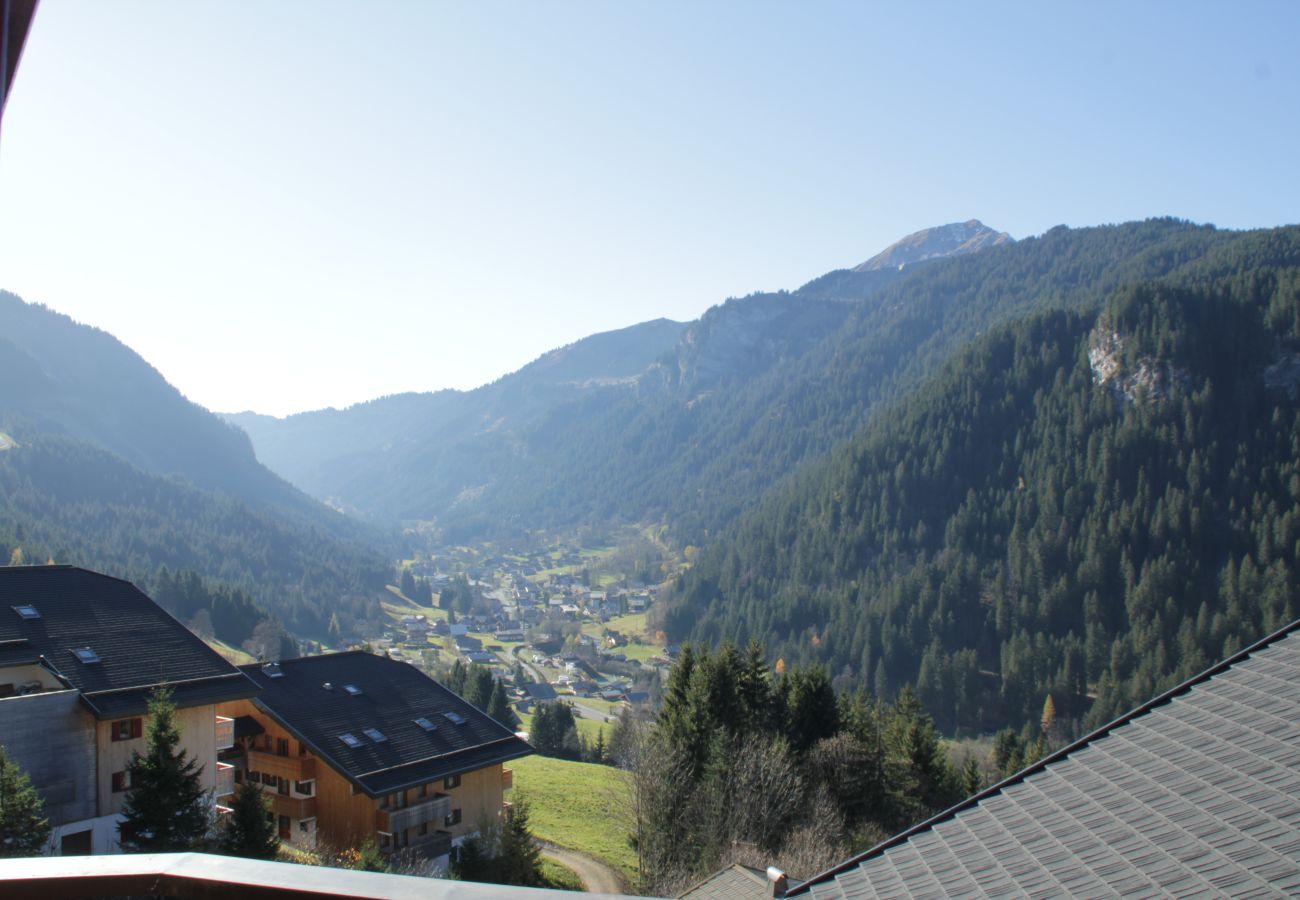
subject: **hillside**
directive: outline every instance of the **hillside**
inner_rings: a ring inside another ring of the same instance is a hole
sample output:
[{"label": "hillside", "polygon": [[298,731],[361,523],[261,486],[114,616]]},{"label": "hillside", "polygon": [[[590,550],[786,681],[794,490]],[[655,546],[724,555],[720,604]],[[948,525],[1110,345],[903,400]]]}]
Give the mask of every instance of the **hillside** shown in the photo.
[{"label": "hillside", "polygon": [[[1101,721],[1295,617],[1300,509],[1300,406],[1296,405],[1300,336],[1300,228],[1232,235],[1192,231],[1179,244],[1131,257],[1128,272],[1165,268],[1169,276],[1108,289],[1103,305],[1036,313],[984,335],[825,460],[788,482],[733,527],[679,583],[667,628],[674,637],[706,641],[759,639],[786,661],[825,661],[844,686],[861,685],[886,698],[910,682],[944,728],[1035,721],[1049,692],[1063,717]],[[1093,289],[1115,283],[1114,272],[1093,264],[1091,282]],[[1032,241],[1004,249],[1004,256],[1033,252]],[[984,254],[950,264],[950,269],[993,259]]]},{"label": "hillside", "polygon": [[7,388],[0,402],[0,428],[13,442],[0,457],[0,550],[9,558],[76,564],[127,577],[149,590],[162,567],[196,572],[213,585],[244,590],[269,613],[298,634],[323,636],[333,611],[346,621],[375,617],[394,541],[383,534],[361,526],[300,492],[257,462],[247,435],[187,400],[145,361],[110,335],[0,291],[0,374]]}]

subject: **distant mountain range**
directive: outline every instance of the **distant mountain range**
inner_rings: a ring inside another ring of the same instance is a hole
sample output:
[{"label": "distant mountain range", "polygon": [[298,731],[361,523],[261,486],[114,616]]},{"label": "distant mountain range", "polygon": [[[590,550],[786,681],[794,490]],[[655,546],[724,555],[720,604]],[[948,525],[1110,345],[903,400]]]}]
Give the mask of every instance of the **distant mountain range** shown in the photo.
[{"label": "distant mountain range", "polygon": [[976,221],[933,228],[906,237],[861,266],[825,274],[798,289],[730,299],[687,325],[660,321],[588,338],[475,391],[400,395],[340,410],[305,413],[281,420],[244,414],[227,418],[249,431],[260,458],[275,471],[313,495],[377,521],[434,520],[454,539],[605,522],[666,522],[680,542],[703,542],[803,463],[819,458],[867,424],[880,402],[897,397],[932,372],[950,353],[984,329],[1048,305],[1095,306],[1118,284],[1162,275],[1234,235],[1167,219],[1119,226],[1071,231],[1062,227],[1021,243]]}]

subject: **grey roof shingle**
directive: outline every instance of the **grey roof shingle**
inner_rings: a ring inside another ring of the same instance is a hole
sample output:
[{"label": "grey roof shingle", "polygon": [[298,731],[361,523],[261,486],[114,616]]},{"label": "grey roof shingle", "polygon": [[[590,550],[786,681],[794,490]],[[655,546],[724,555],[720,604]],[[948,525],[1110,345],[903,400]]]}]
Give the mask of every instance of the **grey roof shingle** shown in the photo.
[{"label": "grey roof shingle", "polygon": [[[182,707],[250,697],[257,688],[237,669],[129,582],[71,566],[0,567],[0,665],[40,661],[81,694],[81,699],[99,719],[143,715],[153,688],[166,682],[173,688],[173,703]],[[72,651],[89,646],[99,658],[97,662],[82,663]],[[12,608],[28,604],[35,606],[40,618],[23,618]]]},{"label": "grey roof shingle", "polygon": [[1291,895],[1300,887],[1300,625],[1299,621],[1004,782],[790,891],[822,897],[1022,896]]},{"label": "grey roof shingle", "polygon": [[[369,796],[381,795],[531,754],[534,749],[514,733],[407,663],[359,651],[280,661],[281,677],[269,677],[258,664],[241,668],[262,690],[254,702]],[[437,727],[428,732],[415,721],[423,717]],[[356,746],[348,746],[340,735],[347,733],[358,739]],[[385,739],[378,742],[364,732],[375,728]],[[353,685],[361,691],[352,695],[343,686]],[[449,713],[463,720],[458,724],[448,717]]]}]

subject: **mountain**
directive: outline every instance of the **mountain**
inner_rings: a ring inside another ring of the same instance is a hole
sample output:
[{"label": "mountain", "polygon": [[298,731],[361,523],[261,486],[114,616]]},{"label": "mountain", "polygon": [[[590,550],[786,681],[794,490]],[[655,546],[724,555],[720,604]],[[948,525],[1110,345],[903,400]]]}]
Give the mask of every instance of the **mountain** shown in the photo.
[{"label": "mountain", "polygon": [[[873,419],[868,427],[770,493],[703,552],[675,587],[666,626],[671,639],[761,641],[788,664],[823,662],[845,687],[862,686],[886,698],[909,683],[945,729],[1036,721],[1049,694],[1062,718],[1099,723],[1293,619],[1300,610],[1300,457],[1300,227],[1256,232],[1181,231],[1184,241],[1147,243],[1126,273],[1165,271],[1159,278],[1118,278],[1077,251],[1067,255],[1079,280],[1108,285],[1102,302],[1033,310],[985,331]],[[1026,240],[1000,260],[1001,292],[1016,287],[1014,255],[1037,252]]]},{"label": "mountain", "polygon": [[148,587],[161,568],[193,570],[213,582],[245,590],[268,611],[302,633],[322,635],[335,609],[350,620],[374,615],[395,545],[386,535],[359,525],[297,490],[257,462],[247,435],[187,400],[145,361],[110,335],[0,291],[0,374],[7,388],[0,402],[0,428],[11,440],[0,456],[0,551],[38,562],[50,557],[128,577]]},{"label": "mountain", "polygon": [[994,231],[975,218],[963,223],[956,223],[924,229],[904,237],[870,259],[853,268],[855,272],[862,272],[896,268],[927,260],[968,254],[1015,241],[1008,233]]},{"label": "mountain", "polygon": [[[796,290],[729,299],[689,325],[659,321],[593,337],[549,354],[497,382],[471,392],[445,391],[383,398],[343,410],[325,410],[276,419],[243,412],[226,418],[249,432],[261,460],[301,488],[342,507],[380,519],[436,519],[458,537],[596,520],[657,518],[681,473],[671,459],[645,457],[676,452],[681,446],[663,437],[711,427],[706,418],[691,411],[701,404],[723,403],[742,385],[789,366],[842,327],[863,299],[912,274],[893,269],[868,271],[839,270]],[[784,460],[765,466],[763,479],[787,465]]]}]

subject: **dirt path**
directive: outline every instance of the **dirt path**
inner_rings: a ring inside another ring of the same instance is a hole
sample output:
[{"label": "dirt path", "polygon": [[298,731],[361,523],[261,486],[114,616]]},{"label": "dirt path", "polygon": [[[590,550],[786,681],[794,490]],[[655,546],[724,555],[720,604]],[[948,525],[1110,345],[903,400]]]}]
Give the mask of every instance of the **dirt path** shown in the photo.
[{"label": "dirt path", "polygon": [[541,854],[572,870],[579,876],[585,891],[592,893],[615,894],[626,893],[621,876],[616,869],[581,853],[540,842]]}]

